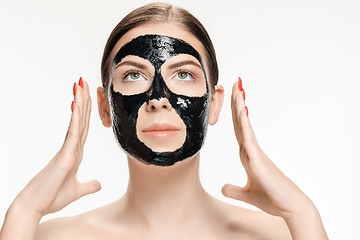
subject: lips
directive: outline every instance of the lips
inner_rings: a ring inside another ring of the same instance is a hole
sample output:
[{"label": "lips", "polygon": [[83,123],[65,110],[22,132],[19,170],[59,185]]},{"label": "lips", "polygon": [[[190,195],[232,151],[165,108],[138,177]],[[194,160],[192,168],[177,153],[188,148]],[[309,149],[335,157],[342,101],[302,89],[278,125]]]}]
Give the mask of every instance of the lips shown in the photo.
[{"label": "lips", "polygon": [[173,136],[177,134],[180,130],[180,129],[170,124],[165,123],[159,124],[160,123],[155,123],[146,128],[142,131],[146,136],[154,138],[164,138]]}]

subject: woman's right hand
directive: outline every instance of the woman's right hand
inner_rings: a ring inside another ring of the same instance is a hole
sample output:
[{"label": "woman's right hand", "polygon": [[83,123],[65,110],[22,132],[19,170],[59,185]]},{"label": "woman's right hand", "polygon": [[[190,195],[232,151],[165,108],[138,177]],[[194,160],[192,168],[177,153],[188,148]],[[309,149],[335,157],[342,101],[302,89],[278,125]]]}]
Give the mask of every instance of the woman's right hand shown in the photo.
[{"label": "woman's right hand", "polygon": [[85,183],[80,183],[77,179],[77,171],[82,160],[84,144],[88,133],[91,108],[91,99],[89,93],[89,87],[87,83],[80,78],[79,85],[74,84],[74,90],[75,100],[72,106],[73,110],[69,127],[63,145],[58,153],[54,157],[27,185],[17,196],[12,205],[20,206],[20,209],[30,214],[39,219],[45,215],[50,213],[57,212],[72,202],[86,195],[99,191],[101,188],[100,184],[96,179]]}]

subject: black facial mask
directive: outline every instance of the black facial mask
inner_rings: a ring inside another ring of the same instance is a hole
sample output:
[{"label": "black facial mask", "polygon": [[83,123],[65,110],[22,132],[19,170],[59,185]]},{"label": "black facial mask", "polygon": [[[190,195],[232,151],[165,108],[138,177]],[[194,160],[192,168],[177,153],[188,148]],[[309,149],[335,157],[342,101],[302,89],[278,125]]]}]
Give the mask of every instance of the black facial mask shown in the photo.
[{"label": "black facial mask", "polygon": [[[130,156],[146,164],[152,164],[162,166],[170,166],[178,161],[183,160],[193,155],[199,151],[203,144],[207,130],[210,95],[209,88],[206,77],[205,69],[199,54],[192,46],[182,40],[170,37],[157,35],[145,35],[135,38],[121,48],[115,56],[113,61],[109,87],[109,99],[112,115],[112,124],[115,137],[121,148]],[[138,117],[138,111],[143,104],[148,104],[150,100],[155,99],[159,100],[162,98],[167,98],[172,107],[183,121],[186,126],[186,137],[184,143],[179,149],[169,152],[155,152],[138,139],[137,134],[136,125]],[[176,94],[170,91],[165,82],[161,73],[161,67],[166,60],[179,54],[189,54],[196,58],[200,63],[203,69],[206,85],[206,93],[200,97],[194,97]],[[150,89],[142,93],[131,95],[124,95],[113,90],[113,78],[115,66],[125,57],[129,55],[134,55],[149,61],[155,67],[155,74]]]}]

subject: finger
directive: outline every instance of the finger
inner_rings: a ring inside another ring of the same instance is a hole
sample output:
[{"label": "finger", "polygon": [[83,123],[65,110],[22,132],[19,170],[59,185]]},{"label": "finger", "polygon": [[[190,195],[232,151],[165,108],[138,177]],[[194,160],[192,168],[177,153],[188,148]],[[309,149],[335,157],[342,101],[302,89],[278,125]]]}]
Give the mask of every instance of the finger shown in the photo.
[{"label": "finger", "polygon": [[241,187],[230,184],[227,184],[223,186],[222,190],[222,194],[226,197],[231,198],[245,202],[249,203],[249,194],[242,189]]},{"label": "finger", "polygon": [[236,117],[235,108],[233,100],[233,97],[231,97],[231,107],[232,119],[234,130],[236,137],[237,140],[240,145],[241,143],[240,137],[238,131],[239,133],[239,126],[238,119]]},{"label": "finger", "polygon": [[83,81],[83,88],[84,100],[84,104],[83,123],[83,128],[84,126],[83,134],[81,142],[82,145],[84,145],[87,137],[89,126],[89,122],[91,111],[91,98],[89,92],[89,86],[87,82],[85,81]]},{"label": "finger", "polygon": [[65,151],[65,153],[74,154],[77,152],[77,145],[79,141],[80,137],[80,124],[81,126],[80,119],[81,121],[80,110],[78,105],[75,101],[74,104],[74,108],[72,113],[70,122],[66,136],[62,149],[62,151]]},{"label": "finger", "polygon": [[75,101],[79,107],[80,113],[80,131],[82,135],[83,129],[83,121],[84,103],[84,99],[83,94],[84,96],[84,92],[83,88],[78,85],[75,87],[77,88],[75,97]]},{"label": "finger", "polygon": [[[237,118],[240,119],[240,111],[245,108],[245,102],[243,96],[243,92],[237,87],[235,87],[234,90],[234,103],[236,107]],[[237,83],[234,84],[237,85]]]},{"label": "finger", "polygon": [[82,145],[84,145],[88,134],[90,121],[91,111],[92,106],[91,99],[92,98],[89,98],[88,101],[86,119],[85,124],[85,128],[82,138]]},{"label": "finger", "polygon": [[258,157],[261,150],[259,146],[254,132],[247,115],[245,109],[242,109],[240,113],[241,127],[242,137],[244,146],[246,151],[249,156],[250,159]]},{"label": "finger", "polygon": [[233,86],[232,93],[232,116],[234,124],[235,131],[239,144],[240,144],[243,142],[241,129],[240,117],[240,113],[241,109],[244,109],[245,105],[245,103],[242,96],[242,92],[239,90],[237,81],[235,82]]},{"label": "finger", "polygon": [[85,81],[83,81],[83,88],[82,86],[83,92],[83,110],[84,108],[83,113],[83,124],[84,130],[86,127],[86,119],[88,107],[88,102],[90,97],[89,90],[89,86],[87,82]]},{"label": "finger", "polygon": [[80,183],[79,189],[79,193],[78,198],[80,198],[86,195],[94,193],[100,190],[101,188],[101,184],[96,180],[91,180],[89,181],[84,183]]},{"label": "finger", "polygon": [[235,134],[239,144],[240,144],[241,140],[240,141],[239,128],[239,120],[238,120],[236,112],[235,99],[236,92],[235,90],[236,86],[237,88],[236,83],[233,85],[232,92],[231,101],[231,105],[232,117],[233,123]]},{"label": "finger", "polygon": [[242,108],[243,110],[245,106],[245,102],[242,96],[243,96],[242,93],[238,87],[238,85],[236,81],[233,86],[232,92],[232,96],[233,112],[234,116],[237,120],[237,124],[240,125],[240,112]]}]

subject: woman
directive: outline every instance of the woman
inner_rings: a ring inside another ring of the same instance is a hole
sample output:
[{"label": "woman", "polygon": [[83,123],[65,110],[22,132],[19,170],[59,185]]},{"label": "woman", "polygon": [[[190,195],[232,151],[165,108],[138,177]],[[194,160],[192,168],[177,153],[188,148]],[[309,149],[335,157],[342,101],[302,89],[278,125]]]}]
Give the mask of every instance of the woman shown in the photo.
[{"label": "woman", "polygon": [[217,84],[218,76],[215,54],[212,44],[204,28],[194,17],[184,10],[164,3],[146,5],[133,11],[120,22],[110,36],[104,52],[102,63],[102,76],[103,86],[97,89],[99,114],[104,126],[113,128],[116,139],[120,146],[128,154],[129,174],[128,190],[123,197],[114,203],[74,217],[50,220],[38,226],[41,219],[46,214],[58,211],[67,205],[83,196],[100,190],[100,184],[96,180],[86,183],[79,183],[76,177],[88,131],[91,106],[88,83],[80,79],[79,84],[74,84],[71,122],[62,148],[42,171],[32,179],[10,206],[0,235],[0,239],[175,239],[177,238],[215,239],[327,239],[319,214],[312,202],[300,189],[277,169],[258,145],[247,115],[248,111],[245,105],[245,93],[240,79],[234,84],[232,92],[232,108],[234,128],[239,146],[240,159],[248,175],[248,184],[243,188],[225,184],[222,190],[225,196],[247,202],[265,211],[255,212],[227,204],[213,198],[202,188],[199,178],[200,151],[206,134],[207,124],[215,124],[221,109],[224,91],[222,86]]}]

